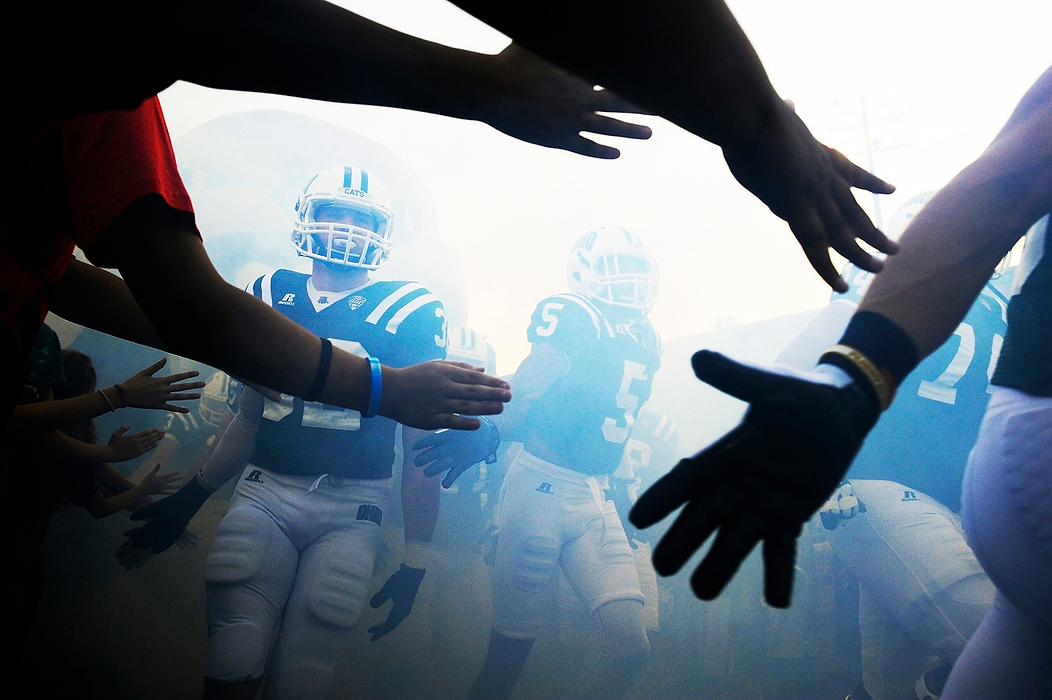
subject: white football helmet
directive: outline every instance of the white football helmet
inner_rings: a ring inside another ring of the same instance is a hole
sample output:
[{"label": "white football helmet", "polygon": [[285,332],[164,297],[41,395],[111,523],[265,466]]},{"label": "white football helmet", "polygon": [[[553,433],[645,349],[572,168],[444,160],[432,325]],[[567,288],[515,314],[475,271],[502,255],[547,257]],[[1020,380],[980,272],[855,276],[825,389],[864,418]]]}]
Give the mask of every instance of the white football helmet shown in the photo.
[{"label": "white football helmet", "polygon": [[312,179],[298,199],[292,241],[300,255],[341,265],[371,269],[377,269],[386,262],[391,246],[392,220],[392,208],[389,196],[383,184],[358,167],[338,166],[321,171]]},{"label": "white football helmet", "polygon": [[477,367],[483,367],[487,373],[494,374],[496,370],[495,355],[495,350],[485,337],[467,326],[456,326],[448,329],[447,334],[446,360],[467,363]]},{"label": "white football helmet", "polygon": [[217,370],[207,382],[201,393],[201,397],[198,406],[198,414],[203,421],[209,425],[216,427],[220,425],[230,406],[230,379],[228,375]]},{"label": "white football helmet", "polygon": [[650,311],[654,305],[658,289],[658,265],[638,237],[621,226],[607,225],[596,229],[582,236],[573,247],[567,265],[567,277],[570,290],[612,306],[628,308],[644,312]]}]

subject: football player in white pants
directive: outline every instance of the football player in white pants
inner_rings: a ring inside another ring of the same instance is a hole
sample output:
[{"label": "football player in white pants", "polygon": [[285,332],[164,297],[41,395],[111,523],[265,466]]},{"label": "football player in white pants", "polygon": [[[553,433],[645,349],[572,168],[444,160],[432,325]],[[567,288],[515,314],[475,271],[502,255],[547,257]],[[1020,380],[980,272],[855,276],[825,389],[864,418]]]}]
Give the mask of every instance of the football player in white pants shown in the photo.
[{"label": "football player in white pants", "polygon": [[[206,698],[253,698],[264,674],[275,629],[277,636],[264,697],[301,700],[325,697],[352,628],[356,625],[366,600],[390,496],[397,424],[385,418],[285,396],[277,403],[246,388],[236,415],[198,476],[178,493],[141,517],[151,520],[136,536],[169,539],[171,531],[181,529],[205,499],[238,471],[242,474],[205,564],[209,641],[205,673]],[[340,166],[321,171],[307,186],[297,202],[293,242],[299,254],[313,258],[311,275],[281,269],[257,279],[248,290],[304,327],[348,351],[397,367],[445,357],[446,327],[443,306],[428,290],[413,282],[370,281],[370,272],[384,264],[391,246],[391,205],[383,185],[358,168]],[[401,474],[406,540],[405,561],[370,602],[375,607],[394,601],[388,619],[369,630],[374,641],[389,632],[408,615],[424,575],[426,551],[436,523],[439,501],[438,479],[427,479],[412,464],[412,444],[428,433],[403,428],[406,465]]]},{"label": "football player in white pants", "polygon": [[450,468],[445,484],[478,459],[494,452],[500,440],[523,442],[524,448],[509,466],[497,508],[499,531],[493,577],[493,615],[490,643],[484,665],[469,693],[471,698],[508,697],[541,630],[544,608],[557,565],[601,625],[605,650],[589,682],[594,697],[615,698],[623,694],[650,651],[642,609],[644,600],[631,549],[615,504],[604,496],[608,478],[619,466],[633,423],[650,394],[654,374],[660,365],[661,345],[648,317],[657,293],[657,264],[636,235],[618,226],[605,226],[582,236],[572,250],[568,264],[569,292],[544,298],[536,308],[527,332],[533,348],[512,379],[514,399],[499,420],[489,422],[492,442],[476,450],[481,434],[442,433],[426,440],[435,452],[422,454],[419,463],[432,461],[425,474]]},{"label": "football player in white pants", "polygon": [[[991,607],[995,590],[966,541],[958,516],[926,494],[894,481],[853,479],[840,488],[820,514],[833,550],[859,582],[859,622],[862,638],[863,685],[874,700],[912,700],[925,672],[943,669],[942,681]],[[930,688],[920,698],[929,697]]]}]

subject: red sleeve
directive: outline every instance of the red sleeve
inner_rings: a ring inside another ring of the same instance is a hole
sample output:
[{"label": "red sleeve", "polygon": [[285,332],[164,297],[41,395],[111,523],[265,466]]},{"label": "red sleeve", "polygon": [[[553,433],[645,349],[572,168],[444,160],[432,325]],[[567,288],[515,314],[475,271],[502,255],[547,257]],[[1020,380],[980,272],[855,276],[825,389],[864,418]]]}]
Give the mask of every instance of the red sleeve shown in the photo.
[{"label": "red sleeve", "polygon": [[178,172],[172,146],[158,98],[154,96],[146,100],[136,109],[104,112],[63,121],[63,153],[72,237],[79,246],[84,247],[136,199],[149,194],[160,194],[172,208],[192,213],[192,204]]}]

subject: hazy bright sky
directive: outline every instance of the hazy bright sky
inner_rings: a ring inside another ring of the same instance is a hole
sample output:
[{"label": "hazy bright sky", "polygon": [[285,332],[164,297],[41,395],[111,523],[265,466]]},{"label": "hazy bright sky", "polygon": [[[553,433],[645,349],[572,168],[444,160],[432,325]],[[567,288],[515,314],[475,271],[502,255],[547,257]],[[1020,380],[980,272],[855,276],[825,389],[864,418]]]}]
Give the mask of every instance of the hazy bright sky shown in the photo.
[{"label": "hazy bright sky", "polygon": [[[830,292],[809,267],[787,227],[733,180],[717,148],[657,118],[640,119],[653,126],[656,135],[644,142],[605,140],[623,150],[618,161],[600,161],[517,142],[481,124],[391,109],[327,104],[272,96],[216,91],[179,83],[160,96],[178,152],[178,136],[207,120],[244,110],[277,109],[300,112],[366,135],[398,154],[428,182],[436,202],[441,243],[458,252],[470,300],[470,324],[496,345],[499,373],[512,372],[529,349],[524,330],[537,300],[565,289],[565,258],[574,239],[599,223],[619,223],[637,231],[661,263],[662,286],[652,319],[665,339],[709,331],[718,323],[746,323],[823,306]],[[900,202],[921,191],[937,188],[980,153],[1005,120],[1024,90],[1052,61],[1052,3],[1029,0],[885,0],[882,4],[852,0],[733,0],[728,3],[752,41],[780,95],[791,100],[816,136],[867,166],[867,154],[855,150],[861,136],[835,127],[839,111],[865,97],[875,123],[872,135],[885,149],[874,153],[874,171],[900,188],[880,205],[885,223]],[[486,52],[498,52],[508,40],[442,0],[345,0],[337,3],[390,26],[437,41]],[[879,123],[882,104],[901,116]],[[873,214],[872,196],[860,195],[860,202]]]}]

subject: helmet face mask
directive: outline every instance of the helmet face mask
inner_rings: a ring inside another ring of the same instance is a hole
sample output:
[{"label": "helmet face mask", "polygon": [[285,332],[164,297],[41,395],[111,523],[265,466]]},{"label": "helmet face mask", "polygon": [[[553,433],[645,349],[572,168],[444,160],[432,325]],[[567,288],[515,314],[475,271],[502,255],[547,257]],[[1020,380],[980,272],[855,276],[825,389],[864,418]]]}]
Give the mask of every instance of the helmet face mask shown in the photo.
[{"label": "helmet face mask", "polygon": [[230,406],[230,377],[222,372],[217,370],[207,382],[201,393],[201,397],[197,407],[199,417],[209,425],[217,427],[221,424]]},{"label": "helmet face mask", "polygon": [[612,307],[626,308],[645,313],[653,308],[658,289],[658,266],[656,261],[642,244],[638,237],[620,226],[605,226],[586,234],[578,240],[571,252],[567,267],[567,278],[571,290]]},{"label": "helmet face mask", "polygon": [[292,241],[300,255],[338,265],[376,270],[385,263],[391,248],[392,221],[390,200],[383,185],[358,168],[340,166],[322,171],[308,184],[297,203]]}]

